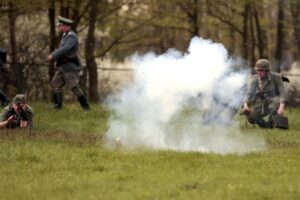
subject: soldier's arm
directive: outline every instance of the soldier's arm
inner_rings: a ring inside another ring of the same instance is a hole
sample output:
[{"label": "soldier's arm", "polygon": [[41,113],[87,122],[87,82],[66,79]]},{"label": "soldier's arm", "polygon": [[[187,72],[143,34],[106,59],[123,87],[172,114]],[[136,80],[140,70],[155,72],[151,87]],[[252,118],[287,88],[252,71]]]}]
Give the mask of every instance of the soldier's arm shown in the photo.
[{"label": "soldier's arm", "polygon": [[2,111],[0,115],[0,122],[6,121],[12,114],[12,113],[9,108],[8,106],[6,107],[2,110]]},{"label": "soldier's arm", "polygon": [[27,123],[26,127],[33,128],[33,114],[34,116],[33,109],[29,106],[27,105],[26,109],[23,110],[23,115],[27,122]]},{"label": "soldier's arm", "polygon": [[249,79],[247,85],[247,91],[244,98],[244,103],[248,103],[252,100],[255,95],[256,87],[257,79],[257,75],[252,75]]},{"label": "soldier's arm", "polygon": [[274,80],[276,85],[279,93],[279,98],[280,104],[278,108],[277,113],[279,115],[283,115],[286,102],[287,98],[287,91],[285,87],[282,79],[281,79],[280,75],[276,76],[275,75]]},{"label": "soldier's arm", "polygon": [[287,91],[282,80],[280,76],[276,76],[275,80],[275,84],[277,85],[278,90],[280,99],[280,103],[281,103],[285,104],[287,99]]},{"label": "soldier's arm", "polygon": [[77,44],[77,40],[76,36],[75,36],[71,34],[67,36],[68,38],[66,40],[65,44],[58,49],[56,50],[52,53],[51,52],[52,57],[56,60],[63,56],[64,56]]},{"label": "soldier's arm", "polygon": [[0,128],[6,127],[7,125],[11,123],[14,119],[12,118],[15,116],[11,115],[13,116],[10,116],[7,120],[3,121],[0,122]]}]

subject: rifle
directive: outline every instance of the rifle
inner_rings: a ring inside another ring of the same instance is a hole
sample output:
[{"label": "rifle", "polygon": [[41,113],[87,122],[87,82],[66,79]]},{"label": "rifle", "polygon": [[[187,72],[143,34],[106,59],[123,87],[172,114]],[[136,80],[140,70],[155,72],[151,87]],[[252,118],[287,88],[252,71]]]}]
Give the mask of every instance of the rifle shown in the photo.
[{"label": "rifle", "polygon": [[22,118],[21,119],[21,114],[23,111],[23,110],[20,104],[18,102],[17,104],[18,108],[17,112],[18,111],[15,115],[14,113],[14,119],[15,119],[13,123],[11,124],[10,128],[13,128],[20,127],[21,122]]},{"label": "rifle", "polygon": [[255,120],[251,117],[250,116],[251,112],[249,111],[245,111],[247,110],[243,111],[240,113],[240,116],[246,116],[246,118],[245,125],[248,126],[247,120],[250,124],[252,124],[254,128]]},{"label": "rifle", "polygon": [[248,116],[250,115],[250,111],[244,110],[246,111],[242,111],[239,115],[243,116],[242,115],[249,117]]}]

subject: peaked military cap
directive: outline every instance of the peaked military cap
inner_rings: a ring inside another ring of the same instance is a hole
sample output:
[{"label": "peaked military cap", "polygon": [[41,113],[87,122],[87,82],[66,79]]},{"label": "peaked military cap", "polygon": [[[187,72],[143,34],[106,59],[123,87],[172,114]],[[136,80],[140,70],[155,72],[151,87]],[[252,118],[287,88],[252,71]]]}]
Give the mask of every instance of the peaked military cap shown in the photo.
[{"label": "peaked military cap", "polygon": [[21,94],[17,94],[13,99],[13,103],[20,104],[25,104],[26,102],[26,100],[25,95]]},{"label": "peaked military cap", "polygon": [[69,25],[69,26],[73,24],[74,21],[70,19],[60,16],[58,16],[58,24],[56,25],[62,25],[60,24],[68,25]]}]

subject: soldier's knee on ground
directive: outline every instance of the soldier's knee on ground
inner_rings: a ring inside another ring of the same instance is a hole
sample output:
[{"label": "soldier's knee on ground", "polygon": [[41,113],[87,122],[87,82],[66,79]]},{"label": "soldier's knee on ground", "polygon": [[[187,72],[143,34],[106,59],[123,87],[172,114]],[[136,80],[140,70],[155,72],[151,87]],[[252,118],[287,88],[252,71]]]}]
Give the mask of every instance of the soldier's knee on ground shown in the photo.
[{"label": "soldier's knee on ground", "polygon": [[247,116],[247,119],[249,123],[254,124],[255,124],[255,119],[253,117],[249,116]]}]

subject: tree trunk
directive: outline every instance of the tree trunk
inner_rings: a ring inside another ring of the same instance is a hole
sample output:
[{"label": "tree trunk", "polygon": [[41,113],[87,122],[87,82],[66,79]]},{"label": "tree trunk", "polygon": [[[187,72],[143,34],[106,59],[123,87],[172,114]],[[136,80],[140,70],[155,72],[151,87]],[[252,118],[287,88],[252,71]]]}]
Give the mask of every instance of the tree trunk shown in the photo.
[{"label": "tree trunk", "polygon": [[300,58],[300,0],[291,0],[290,7],[293,20],[293,25],[295,38],[295,42],[297,46],[298,52],[298,61]]},{"label": "tree trunk", "polygon": [[264,33],[261,27],[257,10],[255,2],[253,2],[252,7],[253,11],[254,19],[256,30],[258,42],[258,47],[259,57],[262,58],[266,58],[265,51],[266,46],[267,46],[264,41]]},{"label": "tree trunk", "polygon": [[69,10],[70,12],[69,1],[67,0],[60,0],[60,15],[64,17],[69,18],[70,14]]},{"label": "tree trunk", "polygon": [[81,5],[81,1],[80,0],[76,0],[72,3],[75,3],[75,7],[72,10],[72,14],[71,19],[75,20],[74,21],[74,23],[72,25],[72,30],[77,33],[77,29],[78,23],[80,21],[78,21],[80,13],[79,8],[80,10]]},{"label": "tree trunk", "polygon": [[234,55],[235,53],[236,45],[235,30],[232,30],[234,29],[230,26],[228,26],[229,31],[229,35],[230,41],[233,41],[229,43],[228,50],[229,54]]},{"label": "tree trunk", "polygon": [[275,55],[274,70],[278,72],[282,71],[281,70],[280,65],[281,67],[282,52],[284,40],[283,41],[284,33],[283,35],[284,23],[284,0],[278,0],[278,11],[277,28],[277,35],[276,46]]},{"label": "tree trunk", "polygon": [[251,49],[250,47],[251,53],[250,66],[254,66],[255,64],[256,58],[255,54],[256,40],[254,30],[254,26],[252,12],[249,12],[250,26],[251,43]]},{"label": "tree trunk", "polygon": [[243,40],[243,58],[246,60],[248,60],[248,50],[249,46],[248,39],[248,22],[249,18],[250,4],[248,3],[246,3],[244,8],[243,17],[243,32],[242,36]]},{"label": "tree trunk", "polygon": [[200,36],[200,19],[201,15],[200,10],[200,0],[194,0],[193,5],[192,14],[189,16],[192,24],[192,28],[193,36]]},{"label": "tree trunk", "polygon": [[98,93],[98,75],[96,62],[94,57],[95,41],[95,36],[94,36],[96,21],[97,21],[98,7],[98,0],[93,0],[91,4],[91,8],[89,18],[89,26],[87,36],[85,43],[85,53],[86,65],[88,70],[89,78],[89,97],[90,101],[97,102],[99,98]]},{"label": "tree trunk", "polygon": [[[49,50],[50,53],[55,50],[57,38],[56,37],[56,33],[55,14],[55,0],[48,0],[49,7],[48,8],[48,16],[50,27],[50,31],[49,33],[50,37],[50,41]],[[51,82],[52,79],[54,75],[54,63],[53,61],[49,63],[48,70],[49,81]]]},{"label": "tree trunk", "polygon": [[16,35],[16,19],[17,17],[15,13],[15,6],[10,1],[9,6],[8,16],[9,28],[9,38],[11,50],[11,67],[10,65],[11,72],[10,81],[11,85],[15,86],[16,90],[17,93],[21,93],[20,88],[18,84],[18,77],[19,71],[17,46]]}]

